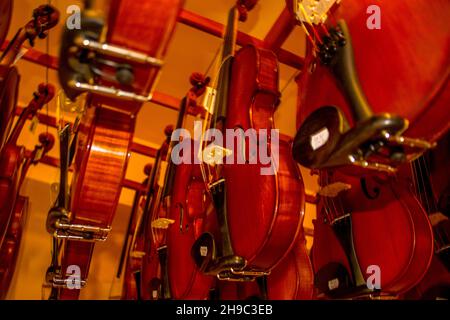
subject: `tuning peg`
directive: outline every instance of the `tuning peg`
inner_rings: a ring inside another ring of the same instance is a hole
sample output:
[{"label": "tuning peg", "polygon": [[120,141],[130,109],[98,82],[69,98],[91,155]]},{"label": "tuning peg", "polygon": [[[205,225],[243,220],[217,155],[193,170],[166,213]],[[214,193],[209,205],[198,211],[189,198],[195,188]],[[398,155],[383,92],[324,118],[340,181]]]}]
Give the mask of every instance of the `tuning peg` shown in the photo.
[{"label": "tuning peg", "polygon": [[48,84],[42,83],[38,86],[38,94],[37,92],[38,97],[41,96],[45,97],[45,103],[46,103],[52,100],[55,94],[55,88],[52,84]]},{"label": "tuning peg", "polygon": [[239,12],[239,21],[244,22],[247,20],[248,16],[248,11],[252,10],[256,5],[257,4],[257,0],[238,0],[237,3],[237,8]]},{"label": "tuning peg", "polygon": [[144,174],[147,176],[149,176],[152,170],[152,166],[153,168],[152,164],[147,164],[144,168]]},{"label": "tuning peg", "polygon": [[165,127],[164,132],[165,136],[168,138],[170,138],[171,137],[174,130],[174,126],[173,125],[169,125]]},{"label": "tuning peg", "polygon": [[44,148],[47,153],[49,151],[54,147],[55,143],[55,138],[52,134],[48,133],[41,133],[39,136],[39,141],[40,143]]}]

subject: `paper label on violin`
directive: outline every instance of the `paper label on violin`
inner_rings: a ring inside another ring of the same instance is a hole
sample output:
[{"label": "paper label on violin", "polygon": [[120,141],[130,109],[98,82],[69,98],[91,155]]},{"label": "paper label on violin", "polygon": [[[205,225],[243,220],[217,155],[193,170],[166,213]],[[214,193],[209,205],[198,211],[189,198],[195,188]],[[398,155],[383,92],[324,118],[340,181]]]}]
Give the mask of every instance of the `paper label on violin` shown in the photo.
[{"label": "paper label on violin", "polygon": [[215,104],[216,102],[217,90],[211,87],[207,87],[206,90],[206,91],[202,105],[208,113],[213,114],[214,112]]},{"label": "paper label on violin", "polygon": [[163,188],[165,183],[165,179],[168,166],[168,162],[166,161],[162,161],[160,164],[160,171],[159,175],[158,182],[159,187]]},{"label": "paper label on violin", "polygon": [[200,249],[200,254],[202,257],[206,257],[208,253],[208,247],[204,246],[201,246]]},{"label": "paper label on violin", "polygon": [[29,130],[33,135],[36,131],[36,129],[39,123],[39,120],[37,116],[34,116],[31,121],[30,128],[29,126]]},{"label": "paper label on violin", "polygon": [[330,291],[334,290],[338,288],[339,288],[339,280],[340,279],[336,278],[334,279],[333,279],[329,281],[328,282],[328,287]]},{"label": "paper label on violin", "polygon": [[14,66],[28,51],[28,49],[23,47],[22,47],[16,57],[12,65]]},{"label": "paper label on violin", "polygon": [[325,127],[318,132],[310,136],[310,144],[312,148],[314,151],[320,148],[325,145],[328,141],[330,136],[329,130]]}]

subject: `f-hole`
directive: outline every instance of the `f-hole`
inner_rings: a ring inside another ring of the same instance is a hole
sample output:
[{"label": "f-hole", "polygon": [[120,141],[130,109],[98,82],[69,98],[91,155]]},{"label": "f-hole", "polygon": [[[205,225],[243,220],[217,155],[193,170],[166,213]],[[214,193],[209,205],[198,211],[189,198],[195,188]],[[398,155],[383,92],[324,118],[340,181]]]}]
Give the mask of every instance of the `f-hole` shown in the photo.
[{"label": "f-hole", "polygon": [[368,199],[373,200],[377,199],[379,197],[380,193],[380,188],[376,187],[374,187],[370,193],[367,184],[366,178],[361,178],[360,181],[361,187],[364,194]]}]

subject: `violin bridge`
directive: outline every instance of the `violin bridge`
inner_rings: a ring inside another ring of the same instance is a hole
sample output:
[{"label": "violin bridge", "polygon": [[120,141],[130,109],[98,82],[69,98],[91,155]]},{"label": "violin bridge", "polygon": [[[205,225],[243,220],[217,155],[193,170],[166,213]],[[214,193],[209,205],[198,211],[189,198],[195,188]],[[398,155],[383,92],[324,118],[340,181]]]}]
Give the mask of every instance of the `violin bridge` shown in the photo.
[{"label": "violin bridge", "polygon": [[212,87],[208,86],[207,88],[206,86],[206,92],[203,99],[202,106],[206,111],[212,115],[214,113],[215,101],[216,103],[217,90]]},{"label": "violin bridge", "polygon": [[296,15],[297,20],[303,23],[314,24],[319,24],[323,23],[327,20],[329,12],[334,5],[340,3],[340,0],[294,0],[294,8]]},{"label": "violin bridge", "polygon": [[157,229],[163,229],[165,230],[169,228],[169,226],[175,223],[175,220],[164,218],[160,218],[155,220],[151,223],[152,228]]},{"label": "violin bridge", "polygon": [[318,193],[320,196],[329,197],[333,198],[338,196],[341,192],[351,189],[351,185],[349,184],[344,183],[340,182],[336,182],[325,186],[320,189]]},{"label": "violin bridge", "polygon": [[213,166],[221,164],[223,164],[223,158],[229,156],[233,154],[233,151],[229,149],[216,145],[213,143],[209,145],[203,150],[203,162],[209,165]]}]

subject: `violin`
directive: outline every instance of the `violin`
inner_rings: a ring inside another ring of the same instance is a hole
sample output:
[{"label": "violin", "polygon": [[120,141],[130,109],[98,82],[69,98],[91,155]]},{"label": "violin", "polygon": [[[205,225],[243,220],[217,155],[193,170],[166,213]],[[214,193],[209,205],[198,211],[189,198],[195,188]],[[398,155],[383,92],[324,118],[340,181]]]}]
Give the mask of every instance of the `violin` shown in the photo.
[{"label": "violin", "polygon": [[[364,44],[358,42],[369,37],[366,29],[355,27],[356,20],[365,15],[357,10],[363,2],[345,2],[341,4],[352,14],[353,20],[340,20],[338,26],[330,27],[332,14],[325,25],[323,21],[331,7],[320,6],[315,22],[305,13],[304,3],[297,3],[299,10],[297,17],[304,28],[311,43],[305,62],[305,68],[299,77],[299,114],[302,114],[297,135],[294,140],[293,154],[297,162],[311,169],[319,170],[320,201],[314,226],[314,241],[312,256],[316,285],[322,295],[331,298],[350,298],[397,297],[417,284],[426,273],[432,257],[433,235],[426,213],[415,196],[408,188],[404,178],[394,175],[400,165],[412,160],[430,148],[434,139],[430,136],[422,140],[413,135],[405,137],[404,133],[411,133],[408,129],[409,119],[405,114],[388,114],[386,109],[375,109],[377,104],[369,104],[365,94],[380,86],[361,87],[371,82],[369,74],[362,78],[362,69],[357,69],[355,62]],[[387,80],[378,82],[384,84],[395,79],[396,83],[388,88],[393,88],[402,82],[392,74]],[[380,275],[377,281],[371,283],[374,274]],[[336,8],[339,15],[345,11],[340,7]],[[318,81],[313,87],[311,80]],[[359,40],[353,42],[353,35]],[[403,111],[411,109],[410,104]]]},{"label": "violin", "polygon": [[[82,29],[66,29],[63,34],[60,56],[59,79],[67,97],[72,100],[81,99],[80,95],[87,93],[85,110],[77,128],[69,128],[64,141],[76,141],[75,154],[63,155],[61,171],[66,170],[73,158],[74,172],[70,193],[61,193],[60,199],[50,211],[47,221],[47,229],[53,237],[54,254],[46,279],[52,287],[51,299],[79,299],[80,290],[86,283],[95,242],[106,241],[119,199],[122,181],[125,175],[137,114],[143,103],[150,101],[155,82],[163,65],[163,61],[183,0],[164,1],[154,0],[142,2],[127,0],[113,0],[106,20],[94,7],[94,3],[90,1],[81,15]],[[74,277],[71,266],[77,266]],[[102,42],[102,34],[106,34],[106,41]]]},{"label": "violin", "polygon": [[[17,68],[14,65],[16,60],[20,58],[22,46],[27,40],[32,47],[34,45],[36,38],[43,39],[47,37],[49,30],[53,28],[59,21],[59,13],[54,7],[47,5],[43,5],[33,10],[33,19],[28,22],[24,27],[20,28],[5,50],[0,57],[0,150],[2,149],[8,136],[13,123],[14,116],[14,112],[17,103],[18,85],[20,79]],[[2,1],[1,8],[3,12],[11,10],[12,1]],[[2,23],[9,23],[9,19],[3,20],[0,23],[0,29],[7,27]]]},{"label": "violin", "polygon": [[158,192],[162,192],[162,177],[165,173],[163,167],[168,155],[171,137],[174,129],[170,124],[164,129],[165,140],[158,150],[153,167],[150,178],[148,182],[146,200],[144,205],[142,217],[137,226],[135,244],[131,248],[130,255],[133,255],[134,260],[138,260],[135,266],[135,275],[137,291],[137,299],[147,299],[157,298],[160,293],[161,277],[160,261],[157,255],[158,253],[156,246],[147,243],[153,239],[148,239],[147,229],[147,225],[153,221],[152,213],[151,209],[154,201],[154,197]]},{"label": "violin", "polygon": [[0,5],[0,46],[4,41],[8,33],[9,28],[11,20],[13,7],[13,0],[4,0]]},{"label": "violin", "polygon": [[[164,299],[175,298],[171,288],[179,283],[172,280],[169,261],[175,255],[180,258],[177,248],[180,244],[177,242],[168,244],[169,230],[176,221],[176,217],[173,213],[173,208],[183,204],[179,197],[187,197],[176,188],[182,188],[187,186],[188,181],[178,181],[176,177],[178,169],[173,162],[173,151],[177,144],[175,137],[171,137],[175,128],[171,127],[170,131],[166,131],[167,139],[162,148],[161,157],[158,167],[159,168],[157,185],[154,190],[152,200],[144,209],[148,217],[144,222],[144,249],[145,255],[142,267],[141,278],[142,295],[143,299]],[[202,111],[196,104],[197,97],[203,94],[210,79],[198,73],[193,73],[190,78],[191,88],[186,96],[182,99],[175,129],[177,131],[185,126],[185,122],[188,112],[198,112]],[[189,260],[182,262],[188,264]],[[174,252],[169,256],[170,251]]]},{"label": "violin", "polygon": [[[139,189],[135,194],[130,217],[128,225],[117,274],[117,278],[119,278],[123,275],[123,279],[122,300],[138,300],[140,296],[140,292],[138,290],[140,284],[140,280],[137,276],[140,271],[142,263],[142,255],[143,249],[139,250],[139,249],[143,244],[141,240],[140,234],[143,234],[140,231],[142,219],[142,213],[145,202],[146,193]],[[152,165],[145,165],[144,174],[148,177],[143,181],[142,186],[146,189],[149,185],[153,186],[153,184],[148,181],[154,181],[154,174]],[[158,163],[158,155],[154,163]]]},{"label": "violin", "polygon": [[[380,1],[374,10],[382,16],[365,13],[372,4],[368,1],[336,1],[322,1],[313,9],[309,1],[288,1],[288,5],[307,34],[308,41],[304,67],[298,79],[299,87],[299,106],[297,116],[299,130],[296,142],[303,153],[298,159],[302,165],[318,169],[349,165],[354,172],[360,167],[377,171],[394,172],[403,163],[412,161],[435,144],[449,128],[450,111],[444,106],[450,97],[449,90],[449,27],[446,23],[446,13],[450,8],[447,0],[435,1],[431,7],[427,1],[414,1],[402,2]],[[382,24],[378,30],[372,24],[375,18]],[[352,63],[349,68],[341,69],[345,60]],[[404,32],[408,26],[415,26],[410,31]]]},{"label": "violin", "polygon": [[304,237],[300,237],[288,255],[280,262],[278,266],[273,269],[270,275],[264,278],[257,279],[257,281],[237,284],[237,294],[236,298],[240,300],[249,300],[253,299],[260,300],[312,300],[314,292],[314,276]]},{"label": "violin", "polygon": [[405,169],[402,173],[409,178],[410,185],[428,214],[431,223],[433,227],[434,237],[434,254],[430,267],[421,282],[402,297],[407,299],[423,299],[427,300],[446,299],[450,299],[450,256],[449,252],[450,244],[450,225],[448,201],[443,200],[448,196],[448,189],[450,185],[450,176],[448,166],[450,140],[450,136],[448,133],[444,138],[439,141],[437,147],[413,162],[408,170]]},{"label": "violin", "polygon": [[28,198],[20,196],[20,189],[31,165],[37,165],[42,158],[53,148],[55,140],[51,134],[43,133],[39,135],[39,143],[28,157],[26,154],[25,148],[17,144],[18,138],[24,127],[26,120],[35,117],[41,108],[50,101],[51,101],[54,95],[54,87],[50,85],[41,84],[35,94],[33,99],[29,104],[22,112],[11,133],[4,147],[0,152],[0,241],[0,254],[1,258],[0,273],[0,283],[1,293],[0,298],[4,299],[6,295],[13,276],[20,246],[23,229],[26,219],[28,204]]},{"label": "violin", "polygon": [[[199,267],[205,274],[217,276],[219,280],[234,281],[253,281],[257,278],[266,276],[288,255],[301,231],[304,211],[304,186],[298,169],[291,156],[289,143],[279,141],[273,122],[273,115],[280,101],[280,94],[278,86],[278,60],[273,52],[251,46],[245,46],[234,55],[233,41],[234,17],[231,11],[222,57],[223,59],[217,95],[217,102],[209,127],[225,131],[241,131],[237,145],[231,149],[223,148],[215,145],[215,141],[208,145],[203,153],[216,155],[223,152],[225,160],[212,163],[214,167],[203,168],[205,182],[212,197],[216,214],[216,231],[206,229],[194,245],[192,253]],[[264,164],[252,148],[253,139],[258,140],[258,146],[268,155],[270,162]],[[254,131],[257,136],[244,136]],[[203,163],[211,164],[208,158],[204,158]],[[262,137],[265,131],[270,137]]]},{"label": "violin", "polygon": [[[191,247],[203,232],[208,208],[210,208],[210,201],[204,184],[200,166],[194,162],[195,154],[192,152],[189,163],[182,162],[175,167],[175,174],[173,182],[173,194],[169,216],[174,222],[167,230],[167,245],[168,249],[167,268],[171,295],[172,299],[193,300],[204,300],[208,298],[214,281],[213,277],[204,275],[198,268],[191,256]],[[196,103],[197,98],[205,92],[209,79],[195,73],[191,79],[193,85],[197,83],[188,93],[186,104],[191,108],[205,110]],[[190,139],[184,139],[178,144],[188,146],[193,150],[195,142]],[[188,156],[183,154],[179,157]]]}]

